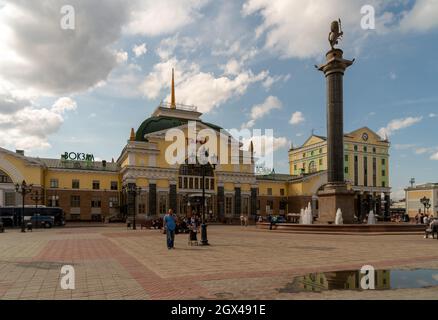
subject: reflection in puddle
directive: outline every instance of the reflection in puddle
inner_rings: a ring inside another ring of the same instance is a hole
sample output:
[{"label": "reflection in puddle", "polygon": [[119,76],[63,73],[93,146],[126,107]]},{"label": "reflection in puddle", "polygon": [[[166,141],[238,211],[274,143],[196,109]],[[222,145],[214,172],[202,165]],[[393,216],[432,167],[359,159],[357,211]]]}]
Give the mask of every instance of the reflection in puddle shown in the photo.
[{"label": "reflection in puddle", "polygon": [[[313,273],[302,276],[295,277],[292,282],[288,283],[285,287],[278,291],[282,293],[313,292],[318,292],[330,290],[361,290],[361,280],[364,275],[360,273],[360,270],[352,271],[341,271],[321,273]],[[438,269],[417,269],[413,270],[376,270],[374,276],[375,290],[385,290],[411,288],[422,288],[434,286],[438,286]]]}]

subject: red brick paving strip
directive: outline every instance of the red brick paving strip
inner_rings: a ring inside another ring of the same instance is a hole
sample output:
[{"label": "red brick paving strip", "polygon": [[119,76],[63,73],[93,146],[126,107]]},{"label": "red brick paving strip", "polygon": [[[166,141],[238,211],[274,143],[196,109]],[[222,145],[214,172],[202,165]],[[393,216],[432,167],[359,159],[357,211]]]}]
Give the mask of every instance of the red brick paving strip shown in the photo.
[{"label": "red brick paving strip", "polygon": [[163,279],[115,244],[104,239],[69,239],[65,240],[51,240],[38,255],[33,258],[34,261],[79,262],[90,260],[115,259],[144,289],[151,299],[169,299],[212,298],[207,289],[203,288],[193,279]]}]

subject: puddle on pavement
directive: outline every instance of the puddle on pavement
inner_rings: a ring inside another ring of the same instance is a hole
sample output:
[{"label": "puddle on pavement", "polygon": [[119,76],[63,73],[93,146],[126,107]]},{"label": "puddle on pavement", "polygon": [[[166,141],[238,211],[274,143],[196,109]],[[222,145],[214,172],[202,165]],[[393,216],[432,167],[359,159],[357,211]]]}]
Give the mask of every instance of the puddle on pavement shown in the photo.
[{"label": "puddle on pavement", "polygon": [[[313,273],[296,277],[283,288],[279,289],[279,293],[317,292],[336,290],[362,290],[361,281],[365,275],[358,270],[353,271],[341,271],[321,273]],[[438,269],[415,269],[411,270],[376,270],[374,273],[374,284],[375,290],[388,290],[412,288],[422,288],[438,286]]]}]

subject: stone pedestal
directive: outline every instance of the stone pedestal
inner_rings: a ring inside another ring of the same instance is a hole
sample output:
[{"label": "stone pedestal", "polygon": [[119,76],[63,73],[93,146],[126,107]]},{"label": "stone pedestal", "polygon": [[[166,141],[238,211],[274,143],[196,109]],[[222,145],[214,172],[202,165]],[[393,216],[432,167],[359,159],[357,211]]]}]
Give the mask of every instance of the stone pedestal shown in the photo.
[{"label": "stone pedestal", "polygon": [[327,223],[331,222],[334,223],[336,215],[337,210],[341,209],[343,217],[344,224],[350,224],[354,222],[355,203],[354,199],[355,199],[354,191],[348,190],[346,184],[328,184],[324,186],[323,190],[318,193],[319,203],[319,214],[318,223]]}]

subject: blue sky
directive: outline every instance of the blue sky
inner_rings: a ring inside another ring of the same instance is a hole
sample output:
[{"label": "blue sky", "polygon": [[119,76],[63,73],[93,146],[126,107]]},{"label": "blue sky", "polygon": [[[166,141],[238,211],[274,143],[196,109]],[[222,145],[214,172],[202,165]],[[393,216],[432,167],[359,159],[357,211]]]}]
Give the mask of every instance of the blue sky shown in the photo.
[{"label": "blue sky", "polygon": [[[101,159],[117,158],[128,138],[131,127],[137,128],[151,113],[161,100],[168,100],[171,68],[175,68],[177,102],[197,105],[204,113],[203,119],[226,128],[274,129],[275,141],[274,161],[276,172],[288,172],[287,151],[291,143],[298,145],[303,143],[314,129],[316,134],[325,135],[325,83],[322,75],[313,65],[321,63],[329,47],[327,39],[330,22],[338,17],[342,19],[345,36],[340,44],[346,58],[356,58],[356,62],[345,75],[344,111],[346,132],[365,126],[388,136],[391,142],[391,184],[395,196],[399,196],[412,176],[419,182],[438,182],[438,57],[438,0],[349,1],[345,0],[316,0],[312,1],[274,0],[210,1],[206,0],[154,1],[144,0],[126,1],[18,1],[0,0],[0,52],[6,53],[0,57],[0,147],[25,149],[27,154],[43,157],[57,157],[65,151],[78,151],[90,153]],[[75,30],[62,30],[60,8],[67,3],[75,9]],[[372,5],[375,10],[375,30],[361,29],[362,5]]]}]

